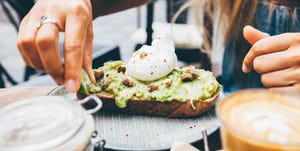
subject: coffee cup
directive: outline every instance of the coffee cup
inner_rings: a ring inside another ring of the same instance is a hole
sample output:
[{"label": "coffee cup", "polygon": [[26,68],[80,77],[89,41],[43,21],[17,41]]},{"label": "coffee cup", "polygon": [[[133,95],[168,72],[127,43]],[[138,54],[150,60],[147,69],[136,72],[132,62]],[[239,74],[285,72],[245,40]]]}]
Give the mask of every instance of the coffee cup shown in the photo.
[{"label": "coffee cup", "polygon": [[221,121],[221,129],[220,127],[222,145],[225,151],[300,151],[300,96],[295,94],[273,91],[265,89],[251,89],[235,92],[228,96],[217,105],[217,115]]}]

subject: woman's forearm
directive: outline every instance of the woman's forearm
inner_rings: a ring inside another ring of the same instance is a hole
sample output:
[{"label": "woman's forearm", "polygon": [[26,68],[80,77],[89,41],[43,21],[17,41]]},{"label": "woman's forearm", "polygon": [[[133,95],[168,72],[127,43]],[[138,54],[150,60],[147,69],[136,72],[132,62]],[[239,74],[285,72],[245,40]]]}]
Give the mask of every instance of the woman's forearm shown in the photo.
[{"label": "woman's forearm", "polygon": [[93,11],[93,18],[98,18],[96,17],[101,16],[116,12],[131,8],[137,6],[153,1],[151,0],[91,0],[92,7]]}]

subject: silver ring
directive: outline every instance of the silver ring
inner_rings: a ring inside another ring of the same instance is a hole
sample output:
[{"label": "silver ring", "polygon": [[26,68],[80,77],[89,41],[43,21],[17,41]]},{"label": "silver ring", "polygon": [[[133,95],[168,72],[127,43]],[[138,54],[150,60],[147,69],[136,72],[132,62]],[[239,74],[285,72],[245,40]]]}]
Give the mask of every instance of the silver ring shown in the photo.
[{"label": "silver ring", "polygon": [[60,29],[59,26],[59,25],[56,20],[49,18],[45,15],[43,15],[40,19],[38,25],[37,26],[38,30],[43,24],[50,24],[48,23],[53,24],[59,29]]}]

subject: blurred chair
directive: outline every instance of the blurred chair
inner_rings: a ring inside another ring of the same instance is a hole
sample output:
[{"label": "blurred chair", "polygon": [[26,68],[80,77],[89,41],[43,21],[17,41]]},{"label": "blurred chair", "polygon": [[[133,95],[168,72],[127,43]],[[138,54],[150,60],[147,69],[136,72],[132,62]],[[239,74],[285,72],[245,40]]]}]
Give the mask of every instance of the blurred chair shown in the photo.
[{"label": "blurred chair", "polygon": [[[34,0],[0,0],[0,2],[1,6],[5,13],[7,17],[10,22],[14,27],[17,32],[19,28],[19,24],[23,17],[24,17],[34,4]],[[4,66],[1,65],[1,62],[0,65],[0,88],[4,88],[5,87],[5,83],[4,79],[6,79],[10,84],[15,85],[18,83],[18,82],[13,79],[12,77],[7,71]],[[25,68],[25,73],[29,73],[34,72],[33,69],[27,66]],[[18,15],[15,18],[14,14]],[[26,75],[24,78],[25,81],[26,77]]]},{"label": "blurred chair", "polygon": [[0,88],[4,88],[5,87],[5,83],[4,79],[5,79],[13,85],[16,85],[17,83],[8,73],[1,63],[0,64]]}]

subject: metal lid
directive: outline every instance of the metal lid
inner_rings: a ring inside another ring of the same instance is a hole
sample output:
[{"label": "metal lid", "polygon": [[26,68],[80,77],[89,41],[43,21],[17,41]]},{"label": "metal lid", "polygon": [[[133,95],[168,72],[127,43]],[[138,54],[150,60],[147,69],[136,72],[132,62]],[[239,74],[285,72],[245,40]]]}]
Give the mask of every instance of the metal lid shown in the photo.
[{"label": "metal lid", "polygon": [[71,138],[81,127],[84,123],[86,119],[87,114],[83,108],[75,103],[66,99],[67,98],[56,96],[43,96],[39,97],[35,97],[16,102],[0,108],[0,150],[12,151],[19,150],[29,150],[33,151],[38,150],[44,150],[52,148],[57,146],[65,142]]}]

